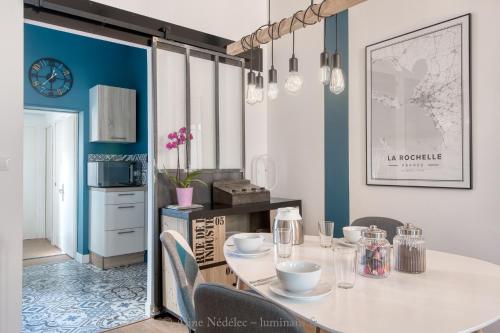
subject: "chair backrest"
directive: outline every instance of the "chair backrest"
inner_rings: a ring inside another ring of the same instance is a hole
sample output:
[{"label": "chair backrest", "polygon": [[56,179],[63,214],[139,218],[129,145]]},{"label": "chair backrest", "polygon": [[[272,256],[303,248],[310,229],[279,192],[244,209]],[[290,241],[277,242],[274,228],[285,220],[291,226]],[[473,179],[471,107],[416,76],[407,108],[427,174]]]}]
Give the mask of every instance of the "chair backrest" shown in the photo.
[{"label": "chair backrest", "polygon": [[[260,332],[279,333],[304,333],[304,330],[296,318],[290,313],[278,305],[258,295],[228,287],[223,285],[202,283],[198,287],[195,292],[195,299],[198,327],[195,328],[196,333],[212,333],[227,332],[250,333]],[[228,322],[229,318],[234,321]],[[238,327],[238,323],[243,324]]]},{"label": "chair backrest", "polygon": [[195,258],[187,242],[182,235],[175,231],[171,230],[166,230],[159,236],[168,254],[173,272],[177,293],[177,302],[179,306],[181,319],[190,327],[196,317],[194,303],[194,292],[197,287],[204,280],[200,272]]},{"label": "chair backrest", "polygon": [[373,216],[371,217],[365,217],[359,218],[353,221],[351,225],[356,226],[364,226],[368,227],[371,225],[376,225],[380,229],[384,229],[387,233],[387,239],[392,245],[394,236],[397,234],[396,228],[405,224],[397,220],[389,218],[383,217],[377,217]]}]

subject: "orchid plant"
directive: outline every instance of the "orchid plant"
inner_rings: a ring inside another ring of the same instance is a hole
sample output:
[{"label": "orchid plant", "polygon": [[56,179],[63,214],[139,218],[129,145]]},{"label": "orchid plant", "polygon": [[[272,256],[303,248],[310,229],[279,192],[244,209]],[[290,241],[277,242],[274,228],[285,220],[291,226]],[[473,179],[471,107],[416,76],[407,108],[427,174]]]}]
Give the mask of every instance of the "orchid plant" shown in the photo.
[{"label": "orchid plant", "polygon": [[177,168],[175,176],[169,175],[165,172],[167,176],[174,185],[179,188],[189,188],[193,182],[197,182],[206,185],[206,183],[201,180],[196,178],[201,175],[201,171],[194,171],[190,172],[189,167],[187,170],[186,175],[183,180],[181,176],[180,161],[180,147],[193,139],[192,133],[187,133],[186,127],[181,127],[176,133],[175,131],[168,134],[169,142],[165,146],[166,149],[170,151],[175,149],[177,152]]}]

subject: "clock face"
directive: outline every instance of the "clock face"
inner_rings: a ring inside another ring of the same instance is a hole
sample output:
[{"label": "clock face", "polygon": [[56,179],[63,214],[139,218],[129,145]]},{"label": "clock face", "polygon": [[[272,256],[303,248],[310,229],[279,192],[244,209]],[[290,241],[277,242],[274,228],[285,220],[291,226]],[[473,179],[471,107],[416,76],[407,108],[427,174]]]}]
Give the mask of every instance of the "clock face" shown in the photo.
[{"label": "clock face", "polygon": [[73,77],[71,72],[67,66],[62,62],[52,58],[41,58],[34,62],[29,69],[28,73],[31,85],[40,94],[47,97],[60,97],[69,92],[73,84]]}]

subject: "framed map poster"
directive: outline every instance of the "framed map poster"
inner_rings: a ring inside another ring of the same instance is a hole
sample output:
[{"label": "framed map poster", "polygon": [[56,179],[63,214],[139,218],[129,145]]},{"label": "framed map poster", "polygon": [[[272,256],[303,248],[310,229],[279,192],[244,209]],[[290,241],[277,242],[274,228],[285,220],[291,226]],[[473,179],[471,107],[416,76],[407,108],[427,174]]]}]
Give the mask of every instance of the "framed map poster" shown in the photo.
[{"label": "framed map poster", "polygon": [[450,20],[377,43],[366,47],[366,119],[367,185],[379,185],[460,188],[471,189],[471,121],[470,66],[470,13]]}]

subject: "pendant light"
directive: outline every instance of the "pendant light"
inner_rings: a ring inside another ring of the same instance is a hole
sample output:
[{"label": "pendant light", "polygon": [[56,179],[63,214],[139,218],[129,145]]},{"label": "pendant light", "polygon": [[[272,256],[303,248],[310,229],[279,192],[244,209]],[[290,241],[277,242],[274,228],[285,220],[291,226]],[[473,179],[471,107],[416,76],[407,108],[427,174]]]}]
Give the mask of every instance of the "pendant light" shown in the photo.
[{"label": "pendant light", "polygon": [[271,26],[270,15],[271,8],[270,4],[270,0],[268,2],[268,25],[271,30],[271,68],[268,73],[268,86],[267,95],[269,99],[274,100],[278,97],[279,93],[279,89],[277,81],[277,71],[274,67],[274,25]]},{"label": "pendant light", "polygon": [[320,55],[319,79],[322,84],[326,86],[330,83],[331,70],[330,65],[330,56],[326,49],[326,18],[324,18],[324,49],[323,51]]},{"label": "pendant light", "polygon": [[332,58],[332,68],[329,88],[332,93],[337,95],[343,92],[345,88],[345,81],[341,66],[341,56],[338,50],[338,15],[335,15],[336,27],[336,37],[335,42],[336,46],[335,51]]},{"label": "pendant light", "polygon": [[260,72],[259,72],[256,78],[256,93],[257,103],[259,103],[263,101],[264,89],[264,79]]},{"label": "pendant light", "polygon": [[263,101],[264,91],[264,79],[260,71],[260,56],[258,59],[258,63],[257,63],[259,70],[258,74],[256,78],[256,93],[257,103],[259,103]]},{"label": "pendant light", "polygon": [[247,85],[246,98],[246,102],[251,105],[257,103],[258,99],[257,88],[256,84],[257,82],[255,73],[253,71],[253,37],[252,35],[251,42],[252,46],[250,50],[251,51],[250,56],[250,71],[247,75]]},{"label": "pendant light", "polygon": [[301,89],[303,84],[303,80],[301,76],[298,71],[298,60],[295,56],[294,52],[295,46],[295,31],[292,34],[292,56],[289,60],[289,72],[288,77],[285,83],[285,88],[290,94],[295,94]]}]

